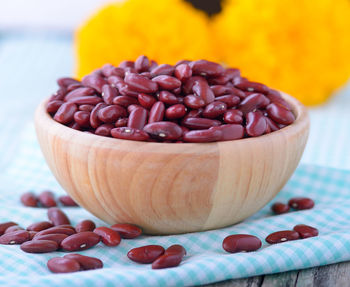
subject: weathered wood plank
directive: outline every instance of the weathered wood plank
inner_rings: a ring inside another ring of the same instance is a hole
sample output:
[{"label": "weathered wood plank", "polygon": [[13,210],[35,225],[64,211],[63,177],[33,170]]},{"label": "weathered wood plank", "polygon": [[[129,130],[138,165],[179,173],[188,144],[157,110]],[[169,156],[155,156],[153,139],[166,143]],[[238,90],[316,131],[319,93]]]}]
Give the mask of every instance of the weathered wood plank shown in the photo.
[{"label": "weathered wood plank", "polygon": [[207,285],[204,286],[209,287],[260,287],[263,280],[263,276],[256,276],[258,277],[245,278],[241,279],[229,280],[216,283]]},{"label": "weathered wood plank", "polygon": [[350,261],[341,263],[295,271],[281,273],[255,277],[224,281],[213,284],[205,285],[207,287],[341,287],[350,286]]},{"label": "weathered wood plank", "polygon": [[298,271],[293,271],[289,272],[279,273],[276,274],[266,275],[263,280],[261,287],[294,287],[297,281],[298,273]]}]

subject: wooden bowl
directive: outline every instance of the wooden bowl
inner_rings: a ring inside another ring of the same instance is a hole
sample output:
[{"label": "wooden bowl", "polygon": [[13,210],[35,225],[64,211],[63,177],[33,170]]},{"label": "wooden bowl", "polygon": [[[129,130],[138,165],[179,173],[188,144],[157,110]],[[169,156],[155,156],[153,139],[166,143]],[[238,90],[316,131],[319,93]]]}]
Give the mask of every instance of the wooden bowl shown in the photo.
[{"label": "wooden bowl", "polygon": [[131,223],[142,227],[145,232],[151,234],[170,234],[200,231],[228,226],[243,220],[257,211],[267,203],[281,190],[296,168],[303,152],[308,137],[309,121],[306,109],[295,99],[283,93],[284,98],[292,105],[296,120],[293,124],[275,132],[258,137],[224,142],[185,144],[141,142],[115,139],[80,132],[55,122],[45,109],[46,100],[38,107],[35,117],[36,132],[42,151],[51,170],[62,187],[83,207],[99,218],[110,224],[119,223]]}]

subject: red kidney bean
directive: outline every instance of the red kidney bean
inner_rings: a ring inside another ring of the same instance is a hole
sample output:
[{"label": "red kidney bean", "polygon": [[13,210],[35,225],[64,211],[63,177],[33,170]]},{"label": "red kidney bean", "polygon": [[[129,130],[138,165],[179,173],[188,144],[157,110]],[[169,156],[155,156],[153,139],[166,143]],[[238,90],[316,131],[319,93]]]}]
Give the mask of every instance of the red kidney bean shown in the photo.
[{"label": "red kidney bean", "polygon": [[194,61],[189,64],[192,69],[193,74],[195,75],[208,76],[212,77],[215,76],[219,76],[223,74],[224,74],[225,70],[220,64],[213,62],[212,62],[205,60],[197,60],[199,61]]},{"label": "red kidney bean", "polygon": [[111,135],[111,131],[115,126],[112,124],[104,124],[100,125],[95,131],[95,134],[101,136],[109,136]]},{"label": "red kidney bean", "polygon": [[216,97],[215,100],[221,102],[225,103],[227,106],[227,108],[231,108],[237,106],[240,101],[240,98],[238,96],[234,95],[224,95],[222,96]]},{"label": "red kidney bean", "polygon": [[[120,77],[121,76],[117,76],[113,75],[115,76],[109,76],[107,80],[108,84],[112,87],[117,87],[118,84],[123,83],[124,83],[124,79],[123,81],[124,76]],[[124,70],[123,71],[124,73]]]},{"label": "red kidney bean", "polygon": [[166,75],[160,75],[153,78],[152,81],[156,82],[160,88],[167,90],[172,90],[180,87],[181,85],[181,81],[174,77]]},{"label": "red kidney bean", "polygon": [[34,237],[35,239],[38,236],[42,235],[51,234],[65,234],[70,235],[75,234],[75,231],[73,229],[69,228],[61,227],[57,226],[53,226],[55,227],[48,228],[38,232]]},{"label": "red kidney bean", "polygon": [[217,127],[213,127],[209,129],[217,130],[221,130],[222,132],[222,136],[220,140],[222,141],[226,141],[240,139],[244,137],[244,128],[242,125],[238,124],[229,124],[225,125],[222,125]]},{"label": "red kidney bean", "polygon": [[50,191],[43,191],[43,192],[39,194],[38,199],[40,203],[43,207],[55,207],[57,205],[56,201],[54,197],[54,194]]},{"label": "red kidney bean", "polygon": [[111,86],[107,84],[102,87],[102,93],[101,95],[103,99],[106,104],[111,105],[113,103],[113,99],[118,96],[118,90],[114,87]]},{"label": "red kidney bean", "polygon": [[206,104],[208,104],[214,101],[215,100],[215,96],[211,89],[206,81],[207,80],[199,80],[201,81],[196,81],[193,86],[192,89],[194,93],[195,94],[203,99]]},{"label": "red kidney bean", "polygon": [[119,233],[116,231],[110,228],[106,227],[98,227],[92,231],[101,237],[101,241],[107,246],[115,246],[119,245],[121,241],[121,237]]},{"label": "red kidney bean", "polygon": [[313,208],[315,204],[313,200],[309,198],[305,197],[296,197],[289,200],[288,205],[292,208],[298,210],[302,210],[309,209]]},{"label": "red kidney bean", "polygon": [[145,131],[134,129],[127,127],[118,127],[120,128],[115,128],[111,130],[111,133],[112,137],[120,139],[130,140],[139,141],[145,141],[149,139],[149,136]]},{"label": "red kidney bean", "polygon": [[200,143],[217,141],[221,139],[224,133],[220,130],[209,129],[207,130],[195,130],[187,132],[183,134],[183,141],[187,142],[196,143]]},{"label": "red kidney bean", "polygon": [[208,83],[211,85],[223,85],[227,84],[230,80],[230,79],[229,75],[224,74],[216,77],[214,77],[208,78]]},{"label": "red kidney bean", "polygon": [[267,117],[265,117],[266,122],[267,124],[267,128],[266,133],[268,133],[279,130],[280,129],[278,125],[269,118]]},{"label": "red kidney bean", "polygon": [[184,81],[184,85],[183,83],[182,89],[185,95],[186,94],[190,94],[192,92],[194,84],[198,81],[206,81],[205,78],[204,78],[200,76],[193,76]]},{"label": "red kidney bean", "polygon": [[286,204],[279,202],[274,203],[271,207],[271,210],[276,214],[282,214],[287,213],[290,209],[290,207]]},{"label": "red kidney bean", "polygon": [[61,228],[66,228],[70,229],[75,233],[76,233],[75,229],[72,225],[68,224],[60,224],[62,225],[58,225],[54,227]]},{"label": "red kidney bean", "polygon": [[233,80],[235,78],[240,78],[241,74],[239,69],[233,68],[227,68],[225,71],[225,75],[229,76],[230,80]]},{"label": "red kidney bean", "polygon": [[293,230],[299,233],[299,234],[302,239],[318,236],[319,233],[317,229],[313,227],[307,225],[301,224],[294,226]]},{"label": "red kidney bean", "polygon": [[35,240],[44,240],[55,241],[60,247],[61,242],[66,238],[69,236],[65,234],[47,234],[45,235],[40,235],[35,237]]},{"label": "red kidney bean", "polygon": [[138,96],[138,101],[140,104],[142,106],[147,109],[150,109],[157,100],[153,97],[153,96],[142,93],[141,92]]},{"label": "red kidney bean", "polygon": [[64,102],[60,100],[52,100],[54,101],[49,101],[46,106],[46,111],[51,114],[53,114],[57,112],[60,107]]},{"label": "red kidney bean", "polygon": [[152,264],[152,269],[160,269],[174,267],[178,266],[181,263],[182,259],[186,254],[186,250],[180,245],[173,245],[166,249],[164,254],[155,260]]},{"label": "red kidney bean", "polygon": [[148,245],[144,246],[131,249],[127,254],[127,257],[131,260],[138,263],[147,264],[154,262],[157,258],[164,254],[165,251],[163,247],[158,245]]},{"label": "red kidney bean", "polygon": [[20,247],[22,251],[29,253],[46,253],[55,251],[59,248],[59,244],[58,246],[57,242],[50,240],[34,240],[36,239],[22,243]]},{"label": "red kidney bean", "polygon": [[157,83],[147,78],[137,74],[131,73],[127,73],[124,80],[133,91],[140,93],[155,93],[158,89],[158,87]]},{"label": "red kidney bean", "polygon": [[217,101],[214,101],[206,106],[203,111],[203,116],[207,118],[216,118],[221,115],[225,113],[227,109],[227,105],[225,103]]},{"label": "red kidney bean", "polygon": [[96,129],[102,122],[99,118],[98,115],[99,111],[104,108],[108,106],[107,105],[103,103],[100,103],[95,106],[95,108],[91,111],[90,116],[90,123],[91,127]]},{"label": "red kidney bean", "polygon": [[243,114],[240,110],[232,109],[231,109],[226,111],[223,117],[224,122],[230,124],[242,124],[243,120]]},{"label": "red kidney bean", "polygon": [[184,64],[188,64],[192,62],[188,60],[179,60],[179,62],[178,60],[174,66],[177,67],[179,65]]},{"label": "red kidney bean", "polygon": [[60,78],[57,80],[57,84],[61,87],[66,87],[73,84],[79,84],[81,83],[77,80],[73,78],[67,77],[62,77],[64,78]]},{"label": "red kidney bean", "polygon": [[62,258],[66,258],[76,260],[79,264],[82,270],[90,270],[103,268],[103,263],[100,259],[93,257],[86,256],[79,254],[67,254]]},{"label": "red kidney bean", "polygon": [[49,102],[56,100],[60,100],[60,101],[64,100],[65,96],[66,96],[67,92],[66,88],[62,88],[58,89],[49,99]]},{"label": "red kidney bean", "polygon": [[4,233],[5,234],[21,230],[25,230],[23,228],[17,225],[13,226],[11,226],[6,229]]},{"label": "red kidney bean", "polygon": [[78,111],[74,113],[74,121],[82,127],[90,127],[90,112],[84,111]]},{"label": "red kidney bean", "polygon": [[168,91],[161,91],[159,94],[159,101],[166,103],[164,104],[172,105],[177,104],[179,103],[179,99],[172,93]]},{"label": "red kidney bean", "polygon": [[115,76],[124,77],[124,70],[122,68],[114,67],[114,66],[110,64],[106,64],[102,67],[101,71],[104,77],[108,77],[107,78],[111,76]]},{"label": "red kidney bean", "polygon": [[139,74],[141,75],[150,79],[151,79],[151,73],[149,72],[143,72]]},{"label": "red kidney bean", "polygon": [[204,118],[194,118],[188,117],[188,118],[183,119],[181,124],[186,127],[190,129],[196,129],[200,130],[204,129],[208,129],[211,127],[220,126],[221,124],[221,122],[217,120],[208,119]]},{"label": "red kidney bean", "polygon": [[49,219],[55,226],[59,225],[68,224],[69,226],[70,222],[70,221],[65,213],[60,209],[56,207],[52,207],[48,209],[47,214]]},{"label": "red kidney bean", "polygon": [[205,106],[205,101],[201,98],[197,96],[193,95],[187,95],[184,99],[184,104],[188,107],[192,109],[198,109]]},{"label": "red kidney bean", "polygon": [[75,229],[77,233],[88,231],[93,231],[96,227],[95,223],[93,221],[89,220],[83,220],[76,225]]},{"label": "red kidney bean", "polygon": [[176,67],[174,73],[175,77],[179,79],[181,81],[183,81],[191,77],[192,75],[192,71],[191,67],[187,64],[183,63],[185,64],[181,64],[177,66]]},{"label": "red kidney bean", "polygon": [[118,96],[113,99],[113,104],[125,107],[127,107],[133,104],[138,104],[138,100],[136,98],[128,96]]},{"label": "red kidney bean", "polygon": [[121,118],[117,120],[115,124],[115,127],[126,127],[128,122],[128,118]]},{"label": "red kidney bean", "polygon": [[82,82],[83,85],[89,87],[93,88],[100,93],[102,93],[102,88],[107,82],[102,76],[96,73],[94,73],[83,77]]},{"label": "red kidney bean", "polygon": [[20,244],[26,241],[30,240],[30,236],[28,231],[22,230],[17,230],[19,231],[9,232],[11,233],[6,233],[0,236],[0,244],[6,244],[4,245],[11,244],[9,245],[16,244]]},{"label": "red kidney bean", "polygon": [[246,116],[246,131],[249,136],[255,137],[264,134],[267,128],[267,124],[264,116],[259,112],[249,112]]},{"label": "red kidney bean", "polygon": [[74,113],[77,111],[77,107],[76,104],[68,102],[63,104],[62,104],[57,111],[54,116],[54,120],[63,124],[67,124],[72,121],[74,117]]},{"label": "red kidney bean", "polygon": [[5,223],[1,223],[0,226],[0,236],[4,234],[6,230],[7,229],[12,226],[17,226],[18,224],[14,222],[3,222]]},{"label": "red kidney bean", "polygon": [[95,105],[81,105],[78,107],[79,111],[89,112],[89,113],[93,110],[94,106]]},{"label": "red kidney bean", "polygon": [[54,226],[51,222],[45,221],[40,221],[42,222],[37,222],[32,224],[27,227],[27,230],[30,231],[34,231],[38,232],[52,227]]},{"label": "red kidney bean", "polygon": [[134,129],[142,130],[145,125],[147,122],[148,111],[145,109],[141,107],[140,107],[131,111],[129,115],[128,122],[128,127]]},{"label": "red kidney bean", "polygon": [[180,126],[172,122],[160,121],[161,122],[156,122],[150,123],[145,126],[143,130],[149,134],[153,137],[165,140],[176,140],[180,138],[182,134],[182,130]]},{"label": "red kidney bean", "polygon": [[80,264],[76,260],[68,258],[54,257],[55,258],[51,258],[47,263],[47,266],[50,271],[54,273],[67,273],[76,272],[80,270]]},{"label": "red kidney bean", "polygon": [[243,81],[245,82],[241,82],[235,85],[238,88],[244,91],[250,92],[267,94],[269,92],[269,88],[266,86],[260,83],[253,82],[247,81]]},{"label": "red kidney bean", "polygon": [[271,89],[270,89],[268,93],[266,95],[267,99],[268,97],[270,101],[284,107],[286,109],[290,111],[292,110],[292,109],[289,103],[283,99],[281,95],[278,91]]},{"label": "red kidney bean", "polygon": [[31,192],[27,192],[23,194],[22,194],[20,198],[21,203],[25,206],[32,207],[37,207],[38,205],[38,200],[36,196]]},{"label": "red kidney bean", "polygon": [[216,97],[225,95],[229,94],[238,96],[241,99],[245,98],[245,93],[242,91],[231,86],[217,85],[212,85],[214,86],[209,86]]},{"label": "red kidney bean", "polygon": [[270,103],[266,108],[266,110],[270,118],[274,121],[280,124],[287,125],[288,125],[294,122],[295,121],[295,117],[293,113],[282,106],[275,103]]},{"label": "red kidney bean", "polygon": [[85,87],[80,87],[82,88],[78,88],[68,93],[64,98],[65,101],[70,101],[74,99],[75,98],[80,97],[91,96],[95,94],[95,90],[93,88]]},{"label": "red kidney bean", "polygon": [[97,114],[99,120],[105,123],[111,123],[115,122],[118,118],[127,116],[127,112],[126,112],[125,108],[122,107],[118,105],[109,105],[111,106],[104,107],[100,109],[99,110]]},{"label": "red kidney bean", "polygon": [[184,115],[185,117],[186,111],[187,111],[185,106],[181,104],[175,104],[177,105],[173,105],[166,109],[165,114],[167,118],[172,120],[173,119],[178,119],[183,117]]},{"label": "red kidney bean", "polygon": [[61,196],[57,199],[65,206],[78,206],[78,204],[68,195],[62,195],[64,196]]},{"label": "red kidney bean", "polygon": [[36,231],[28,231],[30,236],[30,240],[32,240],[37,233]]},{"label": "red kidney bean", "polygon": [[80,124],[75,123],[71,123],[67,126],[69,127],[76,130],[80,130],[82,128],[78,125]]},{"label": "red kidney bean", "polygon": [[77,84],[70,84],[70,85],[66,87],[67,93],[72,91],[78,88],[80,88],[84,86],[80,83],[75,83]]},{"label": "red kidney bean", "polygon": [[293,230],[283,230],[285,231],[281,231],[275,232],[267,236],[265,240],[266,240],[267,243],[272,244],[280,243],[282,242],[296,240],[300,238],[299,233]]},{"label": "red kidney bean", "polygon": [[172,66],[168,64],[162,64],[158,66],[157,66],[152,69],[151,70],[151,76],[152,78],[160,75],[169,75],[169,76],[173,75],[175,68]]},{"label": "red kidney bean", "polygon": [[124,69],[128,67],[130,68],[134,68],[134,62],[132,61],[125,61],[127,60],[123,61],[119,64],[119,67]]},{"label": "red kidney bean", "polygon": [[139,56],[136,60],[134,66],[137,71],[137,72],[141,73],[142,72],[148,71],[150,64],[149,60],[146,56],[142,55],[143,56]]},{"label": "red kidney bean", "polygon": [[[117,86],[119,93],[124,96],[128,96],[137,98],[139,92],[132,90],[132,88],[128,85],[124,83],[118,83]],[[143,78],[148,79],[148,78],[142,76]]]},{"label": "red kidney bean", "polygon": [[136,104],[132,104],[127,107],[127,112],[130,114],[133,110],[141,107],[141,106]]},{"label": "red kidney bean", "polygon": [[203,109],[199,108],[201,109],[193,110],[189,111],[185,117],[184,118],[184,119],[191,118],[197,118],[201,116],[203,111]]},{"label": "red kidney bean", "polygon": [[100,242],[100,236],[97,234],[93,232],[87,231],[83,232],[82,232],[75,234],[69,236],[61,242],[61,245],[64,250],[69,251],[78,251],[85,250],[94,246]]},{"label": "red kidney bean", "polygon": [[243,99],[239,106],[239,109],[244,113],[242,114],[247,114],[248,112],[255,111],[255,110],[260,108],[264,108],[270,103],[269,99],[262,94],[257,93],[253,93],[245,98],[246,99]]},{"label": "red kidney bean", "polygon": [[261,240],[257,237],[252,235],[242,234],[234,234],[236,235],[231,235],[226,237],[223,241],[222,246],[224,250],[230,253],[244,252],[248,252],[255,251],[261,248],[262,244]]},{"label": "red kidney bean", "polygon": [[149,123],[159,122],[163,120],[165,111],[165,106],[163,102],[159,101],[152,106],[152,107],[149,114],[148,123],[151,124]]},{"label": "red kidney bean", "polygon": [[133,239],[140,236],[142,233],[142,229],[137,226],[130,224],[115,224],[110,227],[110,228],[118,232],[123,239]]},{"label": "red kidney bean", "polygon": [[101,98],[97,96],[85,96],[81,97],[75,97],[67,102],[72,103],[80,105],[84,104],[95,105],[103,101],[102,98]]}]

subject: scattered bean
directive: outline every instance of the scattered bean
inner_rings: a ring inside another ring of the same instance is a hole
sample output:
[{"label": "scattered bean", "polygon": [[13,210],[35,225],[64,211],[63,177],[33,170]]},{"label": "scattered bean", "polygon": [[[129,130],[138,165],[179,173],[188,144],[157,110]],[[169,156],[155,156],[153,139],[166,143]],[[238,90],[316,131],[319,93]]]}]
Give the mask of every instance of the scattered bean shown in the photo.
[{"label": "scattered bean", "polygon": [[292,208],[298,210],[302,210],[309,209],[313,208],[315,204],[313,200],[309,198],[305,197],[296,197],[289,200],[288,205]]},{"label": "scattered bean", "polygon": [[129,259],[138,263],[147,264],[154,262],[157,258],[164,254],[165,251],[163,247],[158,245],[148,245],[144,246],[131,249],[127,254],[127,256]]},{"label": "scattered bean", "polygon": [[265,240],[266,240],[266,242],[270,244],[274,244],[289,241],[296,240],[300,238],[299,233],[293,230],[283,230],[285,231],[281,231],[275,232],[267,236]]},{"label": "scattered bean", "polygon": [[294,226],[293,230],[299,233],[300,237],[304,239],[306,238],[318,236],[319,233],[317,229],[313,227],[307,225],[301,224]]},{"label": "scattered bean", "polygon": [[271,210],[276,214],[282,214],[287,213],[290,209],[289,205],[279,202],[274,203],[271,207]]},{"label": "scattered bean", "polygon": [[35,236],[33,240],[22,243],[20,247],[22,251],[29,253],[47,253],[52,252],[57,250],[59,246],[56,241],[48,240],[35,240]]},{"label": "scattered bean", "polygon": [[142,229],[137,226],[130,224],[115,224],[110,227],[110,228],[118,232],[123,239],[133,239],[141,235],[142,233]]},{"label": "scattered bean", "polygon": [[121,237],[119,233],[116,231],[110,228],[106,227],[98,227],[92,231],[101,237],[101,241],[107,246],[115,246],[119,245],[121,241]]},{"label": "scattered bean", "polygon": [[83,220],[76,225],[75,229],[77,233],[88,231],[93,231],[96,227],[95,223],[93,221],[89,220]]},{"label": "scattered bean", "polygon": [[257,237],[252,235],[242,234],[234,234],[236,235],[231,235],[226,237],[223,241],[222,245],[224,250],[230,253],[245,252],[249,252],[259,250],[262,245],[262,244],[261,240]]},{"label": "scattered bean", "polygon": [[78,251],[85,250],[94,246],[100,242],[100,236],[97,234],[93,232],[87,231],[83,232],[82,232],[75,234],[69,236],[61,242],[61,245],[64,250],[69,251]]},{"label": "scattered bean", "polygon": [[79,264],[82,270],[90,270],[103,268],[103,263],[100,259],[93,257],[86,256],[79,254],[67,254],[62,258],[66,258],[76,260]]},{"label": "scattered bean", "polygon": [[80,270],[80,265],[78,261],[70,258],[53,257],[55,258],[51,258],[47,263],[47,266],[50,271],[54,273],[67,273],[76,272]]}]

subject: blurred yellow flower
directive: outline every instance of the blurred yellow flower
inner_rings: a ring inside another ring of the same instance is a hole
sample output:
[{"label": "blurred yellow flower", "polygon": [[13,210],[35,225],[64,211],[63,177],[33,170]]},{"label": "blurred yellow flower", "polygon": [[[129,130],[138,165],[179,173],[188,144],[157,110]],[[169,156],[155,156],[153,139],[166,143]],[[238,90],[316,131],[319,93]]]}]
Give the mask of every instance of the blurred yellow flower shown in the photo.
[{"label": "blurred yellow flower", "polygon": [[106,63],[117,65],[124,60],[135,60],[139,55],[143,54],[161,63],[175,63],[178,59],[211,58],[210,34],[209,20],[204,13],[193,8],[190,4],[180,0],[154,0],[150,1],[138,0],[131,0],[121,3],[113,3],[108,5],[94,15],[76,31],[75,44],[77,63],[77,76],[81,77]]},{"label": "blurred yellow flower", "polygon": [[215,18],[213,25],[213,33],[217,38],[217,45],[216,54],[220,60],[231,66],[239,67],[244,75],[252,79],[284,91],[300,99],[304,103],[309,105],[321,103],[327,99],[332,92],[346,82],[350,76],[350,0],[309,0],[305,1],[287,0],[228,0],[224,3],[223,12]]},{"label": "blurred yellow flower", "polygon": [[309,105],[324,102],[332,92],[346,82],[350,76],[350,0],[226,0],[223,5],[223,11],[213,18],[208,18],[204,13],[197,10],[183,0],[128,0],[124,2],[108,4],[85,22],[77,31],[75,37],[75,46],[77,63],[76,70],[79,78],[106,63],[118,64],[124,60],[135,60],[141,53],[161,63],[174,63],[180,59],[197,59],[204,58],[224,63],[241,69],[243,75],[255,81],[259,81],[293,95]]}]

